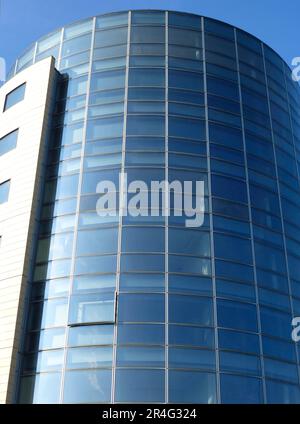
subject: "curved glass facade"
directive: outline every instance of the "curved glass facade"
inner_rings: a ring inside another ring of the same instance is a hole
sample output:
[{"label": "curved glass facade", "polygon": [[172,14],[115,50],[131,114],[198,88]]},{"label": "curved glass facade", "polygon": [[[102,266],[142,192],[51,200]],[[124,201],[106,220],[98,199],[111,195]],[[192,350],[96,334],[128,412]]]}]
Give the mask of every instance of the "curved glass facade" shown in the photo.
[{"label": "curved glass facade", "polygon": [[[38,41],[16,62],[16,72],[49,55],[56,57],[57,68],[63,75],[58,97],[44,193],[29,310],[28,327],[20,377],[19,403],[133,403],[138,402],[177,403],[298,403],[300,399],[298,346],[291,339],[291,318],[300,315],[300,227],[298,219],[300,202],[299,175],[300,141],[299,86],[292,81],[290,68],[266,45],[243,31],[217,21],[190,14],[158,11],[132,11],[99,16],[68,26]],[[120,171],[128,173],[128,180],[203,180],[205,184],[205,220],[200,228],[186,228],[184,218],[175,216],[101,217],[96,213],[97,183],[102,180],[118,181]]]}]

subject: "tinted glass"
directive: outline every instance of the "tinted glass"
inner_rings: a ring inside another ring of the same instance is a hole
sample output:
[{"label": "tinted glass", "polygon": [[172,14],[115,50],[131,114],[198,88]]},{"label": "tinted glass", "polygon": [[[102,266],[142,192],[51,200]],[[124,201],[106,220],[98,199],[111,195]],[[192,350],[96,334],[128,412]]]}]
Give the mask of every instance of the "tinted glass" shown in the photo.
[{"label": "tinted glass", "polygon": [[16,104],[23,100],[25,95],[26,85],[25,83],[24,83],[6,95],[5,101],[4,110],[5,111]]}]

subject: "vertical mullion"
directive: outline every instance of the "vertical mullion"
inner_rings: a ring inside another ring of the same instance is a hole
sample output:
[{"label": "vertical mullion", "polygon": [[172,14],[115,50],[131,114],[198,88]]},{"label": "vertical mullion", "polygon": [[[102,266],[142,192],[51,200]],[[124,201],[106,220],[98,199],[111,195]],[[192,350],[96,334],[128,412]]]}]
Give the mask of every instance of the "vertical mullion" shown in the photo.
[{"label": "vertical mullion", "polygon": [[[62,49],[64,36],[65,28],[62,28],[61,34],[60,41],[59,51],[57,61],[57,69],[60,69],[61,60],[62,56]],[[92,52],[91,50],[91,54],[92,56]]]},{"label": "vertical mullion", "polygon": [[121,255],[122,233],[122,227],[123,219],[122,214],[124,206],[128,208],[123,204],[127,197],[124,197],[124,190],[127,190],[126,181],[124,178],[125,166],[126,144],[127,113],[128,105],[128,88],[129,70],[130,48],[131,20],[131,10],[128,13],[128,26],[127,41],[126,60],[125,81],[124,104],[124,118],[123,123],[122,146],[122,151],[121,174],[119,190],[120,199],[119,204],[119,213],[118,236],[117,270],[116,271],[116,285],[115,308],[114,340],[113,347],[112,372],[111,398],[111,402],[115,403],[116,370],[117,362],[117,347],[118,325],[118,304],[119,290],[121,266]]},{"label": "vertical mullion", "polygon": [[[76,253],[78,230],[79,223],[80,203],[80,198],[82,185],[83,175],[84,154],[85,150],[88,113],[89,99],[91,79],[93,58],[94,41],[95,35],[96,18],[93,18],[93,22],[92,37],[90,49],[89,70],[87,83],[87,87],[85,108],[85,112],[83,128],[83,137],[81,149],[80,164],[77,197],[74,231],[74,236],[72,250],[71,268],[70,279],[70,283],[68,296],[67,313],[67,320],[65,336],[64,347],[64,357],[63,362],[61,383],[60,394],[60,399],[59,403],[63,403],[63,395],[64,389],[66,368],[67,356],[67,352],[69,329],[69,322],[70,304],[73,286],[74,276],[75,271]],[[61,40],[60,51],[62,47],[62,42]],[[64,32],[62,30],[62,38]]]},{"label": "vertical mullion", "polygon": [[209,206],[210,236],[211,260],[212,295],[213,305],[214,329],[215,348],[216,370],[216,402],[221,404],[220,372],[219,352],[218,333],[218,326],[217,303],[216,278],[215,267],[214,240],[213,216],[212,199],[211,174],[210,159],[210,144],[209,127],[208,104],[207,78],[206,65],[205,36],[205,20],[202,16],[201,20],[202,26],[202,35],[203,67],[204,89],[205,115],[206,136],[207,156],[208,191],[209,197]]},{"label": "vertical mullion", "polygon": [[253,224],[252,219],[252,214],[251,201],[249,180],[248,167],[246,148],[245,128],[243,111],[242,92],[240,73],[239,58],[237,38],[236,28],[234,28],[236,59],[238,80],[239,100],[240,104],[241,122],[243,145],[245,167],[245,171],[247,192],[247,199],[248,205],[251,245],[252,257],[253,265],[254,283],[256,302],[256,312],[258,328],[259,338],[260,354],[260,359],[262,379],[263,399],[264,403],[266,403],[266,395],[265,378],[264,361],[263,354],[262,335],[260,309],[258,287],[257,279],[256,262],[254,240]]},{"label": "vertical mullion", "polygon": [[169,320],[168,315],[168,271],[168,239],[169,241],[168,232],[168,218],[170,210],[169,199],[169,190],[167,190],[169,180],[168,165],[168,37],[168,10],[165,15],[165,179],[166,183],[165,198],[165,207],[167,212],[165,218],[165,403],[169,403],[169,392],[168,388],[169,374],[168,360],[169,352],[168,321]]},{"label": "vertical mullion", "polygon": [[[36,42],[34,48],[34,52],[32,60],[32,64],[34,64],[36,60],[37,50],[38,42]],[[61,48],[62,41],[62,37],[60,40],[60,46]],[[63,28],[62,31],[63,33]]]}]

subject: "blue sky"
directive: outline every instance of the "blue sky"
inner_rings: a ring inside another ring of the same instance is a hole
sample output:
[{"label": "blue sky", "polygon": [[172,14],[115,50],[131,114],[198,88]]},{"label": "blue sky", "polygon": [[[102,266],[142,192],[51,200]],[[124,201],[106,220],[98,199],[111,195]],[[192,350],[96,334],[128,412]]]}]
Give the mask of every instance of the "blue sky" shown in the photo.
[{"label": "blue sky", "polygon": [[239,27],[257,36],[273,48],[290,64],[293,57],[300,56],[300,44],[299,27],[300,5],[299,0],[170,0],[0,0],[1,7],[0,12],[0,56],[5,59],[9,68],[12,63],[30,43],[54,29],[82,18],[111,11],[130,9],[165,9],[192,12],[219,19]]}]

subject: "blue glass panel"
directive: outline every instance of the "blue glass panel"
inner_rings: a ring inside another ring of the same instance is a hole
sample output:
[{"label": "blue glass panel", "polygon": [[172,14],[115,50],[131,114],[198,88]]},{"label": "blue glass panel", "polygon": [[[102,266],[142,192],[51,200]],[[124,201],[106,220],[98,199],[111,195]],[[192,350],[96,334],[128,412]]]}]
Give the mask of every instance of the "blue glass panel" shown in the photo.
[{"label": "blue glass panel", "polygon": [[118,324],[118,344],[132,344],[139,345],[137,344],[152,345],[164,345],[165,341],[165,329],[164,325],[156,324]]},{"label": "blue glass panel", "polygon": [[113,325],[94,325],[92,326],[85,326],[71,327],[69,328],[68,345],[71,346],[79,346],[102,345],[107,345],[113,343],[113,335],[114,329]]},{"label": "blue glass panel", "polygon": [[95,48],[104,47],[115,45],[119,45],[127,42],[127,27],[123,27],[121,28],[107,29],[104,31],[97,31],[95,35]]},{"label": "blue glass panel", "polygon": [[144,294],[120,294],[119,299],[119,310],[118,315],[119,321],[136,322],[164,322],[165,317],[164,314],[164,295]]},{"label": "blue glass panel", "polygon": [[225,330],[219,330],[219,345],[220,349],[230,350],[234,350],[247,353],[251,353],[259,355],[260,351],[259,339],[257,335],[235,331]]},{"label": "blue glass panel", "polygon": [[165,127],[165,121],[164,117],[156,116],[134,116],[130,115],[127,119],[127,135],[140,135],[151,136],[153,135],[160,136],[164,135]]},{"label": "blue glass panel", "polygon": [[[164,384],[165,378],[165,372],[162,370],[130,370],[120,369],[116,371],[116,402],[164,402],[165,390]],[[131,384],[127,385],[130,380]]]},{"label": "blue glass panel", "polygon": [[188,89],[196,91],[203,91],[203,75],[189,72],[170,70],[169,73],[169,87],[184,89]]},{"label": "blue glass panel", "polygon": [[20,394],[20,398],[19,402],[23,404],[31,403],[40,404],[54,404],[59,403],[61,374],[59,373],[42,373],[35,376],[24,377],[21,382]]},{"label": "blue glass panel", "polygon": [[131,22],[133,25],[138,24],[159,24],[163,25],[165,22],[165,12],[155,11],[150,10],[152,11],[133,11],[131,15]]},{"label": "blue glass panel", "polygon": [[169,119],[169,135],[175,137],[179,137],[192,139],[197,140],[205,140],[206,138],[205,127],[205,123],[206,122],[194,119],[189,119],[177,118],[170,116]]},{"label": "blue glass panel", "polygon": [[191,369],[214,370],[215,366],[215,352],[210,350],[202,349],[173,348],[170,347],[168,357],[169,355],[169,367],[174,368]]},{"label": "blue glass panel", "polygon": [[201,31],[201,17],[195,15],[180,13],[173,12],[169,12],[169,17],[168,15],[169,20],[168,22],[169,26],[173,26],[184,27],[193,29]]},{"label": "blue glass panel", "polygon": [[91,371],[68,371],[65,376],[64,393],[63,403],[99,403],[104,402],[109,403],[111,395],[111,371],[107,370],[93,370]]},{"label": "blue glass panel", "polygon": [[257,331],[257,315],[256,306],[254,305],[243,303],[234,302],[222,300],[218,300],[218,321],[220,326],[223,327],[232,328],[249,331]]},{"label": "blue glass panel", "polygon": [[123,25],[127,25],[128,21],[128,13],[126,12],[124,13],[116,13],[108,14],[101,16],[97,17],[96,23],[96,27],[101,29],[104,28],[119,26]]},{"label": "blue glass panel", "polygon": [[267,395],[267,399],[268,403],[273,404],[300,404],[300,390],[298,385],[294,385],[281,382],[272,381],[270,380],[266,380]]},{"label": "blue glass panel", "polygon": [[70,304],[69,321],[71,323],[89,323],[114,322],[115,318],[114,313],[114,306],[115,300],[114,293],[109,293],[95,294],[91,294],[77,295],[72,296]]},{"label": "blue glass panel", "polygon": [[215,246],[215,253],[216,257],[222,258],[239,262],[242,262],[252,264],[252,253],[250,240],[234,237],[216,233],[214,236]]},{"label": "blue glass panel", "polygon": [[213,319],[212,308],[212,304],[211,299],[193,296],[185,296],[175,295],[171,294],[173,295],[169,295],[169,320],[171,323],[196,324],[206,326],[212,325]]},{"label": "blue glass panel", "polygon": [[81,51],[87,50],[90,48],[91,44],[91,34],[87,34],[82,36],[75,38],[72,39],[63,43],[62,52],[62,56],[65,56],[77,53]]},{"label": "blue glass panel", "polygon": [[254,375],[259,376],[261,372],[260,363],[260,358],[256,356],[239,354],[238,353],[220,352],[220,370],[228,372],[237,372],[245,374]]},{"label": "blue glass panel", "polygon": [[119,346],[117,350],[117,366],[122,367],[142,367],[149,368],[156,367],[162,368],[165,364],[165,352],[164,348],[156,347],[138,347],[134,346],[128,347],[123,347]]},{"label": "blue glass panel", "polygon": [[221,399],[222,403],[229,404],[258,404],[263,402],[262,385],[260,380],[255,378],[246,377],[229,375],[221,375]]},{"label": "blue glass panel", "polygon": [[215,375],[211,373],[204,373],[192,371],[177,371],[169,370],[169,401],[176,403],[184,403],[207,404],[214,404],[216,401],[216,384]]},{"label": "blue glass panel", "polygon": [[214,347],[214,333],[212,329],[193,326],[179,325],[169,324],[169,344],[172,345],[185,346],[204,347],[209,349]]}]

